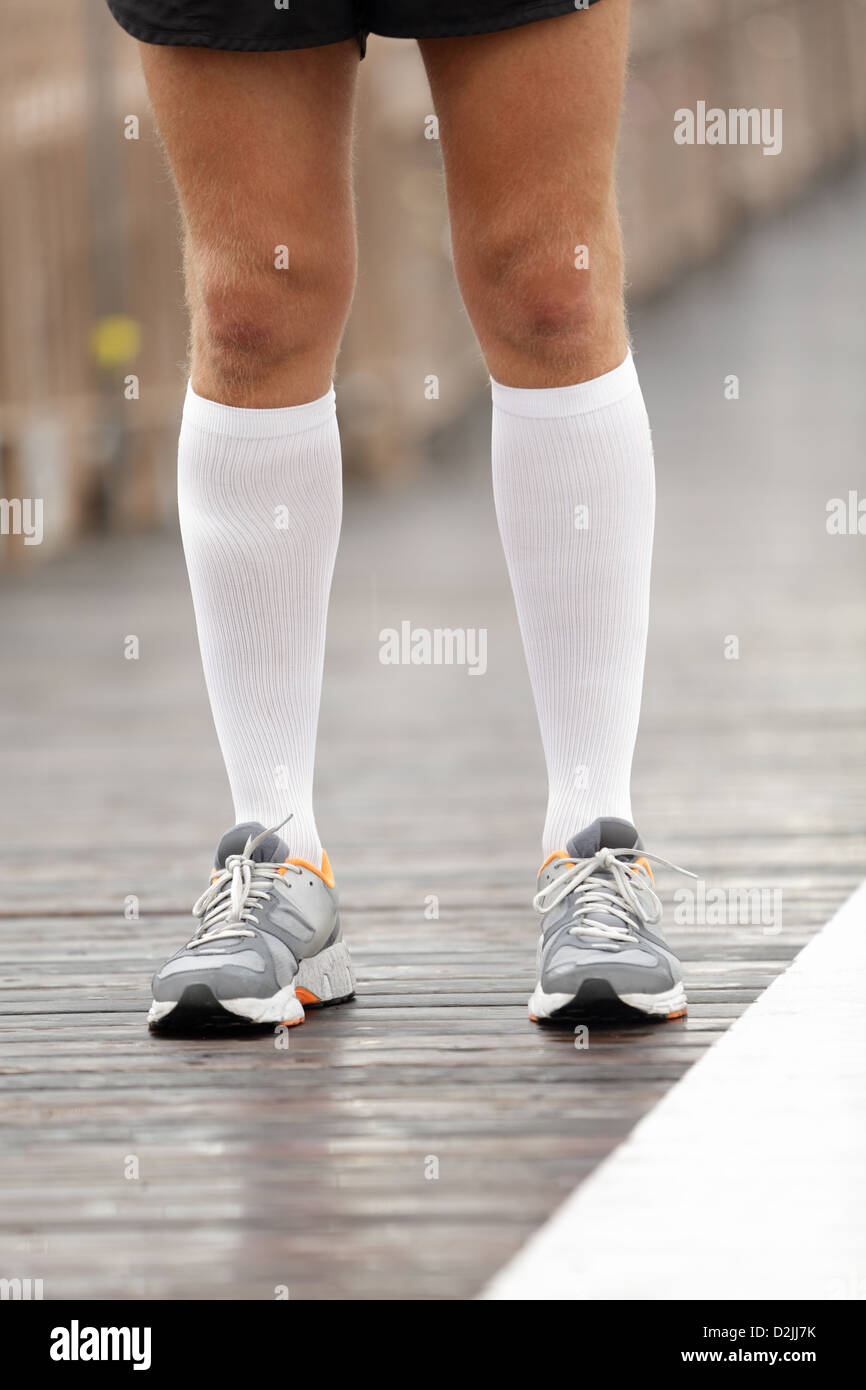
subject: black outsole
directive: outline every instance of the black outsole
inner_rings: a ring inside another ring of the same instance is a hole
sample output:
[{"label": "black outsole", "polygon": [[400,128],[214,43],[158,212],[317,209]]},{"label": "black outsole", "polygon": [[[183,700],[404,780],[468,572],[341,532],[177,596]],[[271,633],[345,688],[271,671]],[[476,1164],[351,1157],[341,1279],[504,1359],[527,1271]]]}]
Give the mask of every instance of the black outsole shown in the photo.
[{"label": "black outsole", "polygon": [[311,1002],[304,1002],[303,1005],[305,1012],[325,1009],[335,1005],[350,1001],[356,997],[354,989],[351,993],[344,996]]},{"label": "black outsole", "polygon": [[[200,983],[187,987],[174,1009],[163,1019],[149,1024],[150,1031],[156,1034],[186,1036],[228,1036],[240,1034],[253,1035],[271,1034],[278,1024],[274,1022],[257,1023],[239,1016],[224,1008],[207,985]],[[354,993],[340,998],[304,1004],[305,1012],[344,1002],[354,997]]]},{"label": "black outsole", "polygon": [[587,1023],[622,1025],[655,1024],[666,1021],[665,1015],[651,1015],[622,1002],[608,981],[601,979],[588,979],[583,982],[577,995],[568,1003],[548,1017],[535,1019],[540,1025],[557,1026]]}]

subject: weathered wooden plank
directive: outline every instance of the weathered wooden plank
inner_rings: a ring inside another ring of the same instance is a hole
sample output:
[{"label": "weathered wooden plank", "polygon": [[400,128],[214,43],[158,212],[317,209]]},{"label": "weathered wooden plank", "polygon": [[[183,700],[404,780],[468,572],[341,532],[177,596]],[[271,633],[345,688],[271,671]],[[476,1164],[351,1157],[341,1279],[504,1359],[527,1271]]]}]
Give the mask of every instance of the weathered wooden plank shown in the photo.
[{"label": "weathered wooden plank", "polygon": [[[592,1028],[584,1051],[570,1031],[536,1030],[525,1017],[538,921],[530,907],[543,803],[541,752],[486,480],[486,409],[454,445],[461,464],[384,501],[350,494],[332,607],[318,781],[320,821],[336,867],[360,983],[355,1004],[316,1014],[277,1052],[272,1034],[209,1040],[152,1038],[144,1028],[149,973],[191,928],[189,912],[230,809],[200,677],[177,538],[117,538],[9,582],[0,624],[6,690],[0,705],[0,1188],[0,1269],[45,1276],[47,1297],[272,1298],[277,1283],[306,1298],[452,1298],[469,1296],[794,957],[862,874],[866,622],[860,601],[863,550],[823,531],[824,483],[814,469],[803,417],[786,439],[782,480],[764,445],[814,393],[815,334],[807,351],[773,328],[773,371],[754,354],[736,272],[692,288],[682,314],[714,325],[716,359],[684,348],[683,318],[661,306],[637,334],[657,351],[640,359],[660,463],[654,612],[634,790],[639,822],[651,847],[701,874],[708,888],[780,890],[782,925],[676,922],[676,879],[661,875],[670,939],[685,962],[690,1018],[668,1026]],[[417,624],[487,627],[491,669],[478,681],[455,669],[382,668],[377,658],[380,627],[408,616]],[[790,220],[788,261],[798,305],[814,284],[812,239]],[[719,405],[720,360],[747,364],[749,387],[735,407]],[[854,418],[837,413],[837,457],[856,456]],[[122,660],[123,635],[140,635],[141,661]],[[741,659],[724,661],[722,640],[739,635]],[[139,1158],[140,1179],[122,1177],[127,1155]],[[834,334],[856,327],[836,304]],[[122,916],[128,895],[138,898],[138,920]],[[432,894],[440,917],[424,917]]]}]

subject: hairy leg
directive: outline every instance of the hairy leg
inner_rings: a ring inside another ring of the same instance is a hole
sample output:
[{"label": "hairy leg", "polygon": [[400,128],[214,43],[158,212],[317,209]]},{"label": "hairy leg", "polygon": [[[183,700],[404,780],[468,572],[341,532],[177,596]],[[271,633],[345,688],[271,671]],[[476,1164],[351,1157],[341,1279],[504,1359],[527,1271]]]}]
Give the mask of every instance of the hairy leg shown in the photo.
[{"label": "hairy leg", "polygon": [[622,301],[622,258],[615,198],[614,160],[627,42],[627,0],[602,0],[590,9],[498,34],[421,43],[439,120],[451,218],[455,266],[465,302],[493,379],[493,481],[498,519],[514,591],[548,766],[549,800],[542,849],[549,855],[599,816],[630,820],[630,766],[638,722],[647,625],[654,500],[652,453],[646,413],[627,343]]},{"label": "hairy leg", "polygon": [[312,806],[313,770],[329,593],[341,519],[341,460],[331,378],[354,283],[355,251],[350,161],[352,113],[359,52],[354,41],[316,49],[274,53],[238,53],[142,46],[142,57],[151,96],[178,187],[184,227],[187,288],[191,317],[192,365],[179,446],[179,512],[207,687],[230,782],[236,822],[260,822],[269,828],[293,815],[286,835],[292,853],[318,866],[322,852]]},{"label": "hairy leg", "polygon": [[464,299],[492,377],[504,384],[523,387],[549,387],[591,379],[623,362],[627,345],[622,306],[622,260],[614,181],[614,161],[625,64],[628,22],[628,0],[603,0],[589,9],[495,34],[421,41],[420,45],[437,111],[446,176],[455,269]]},{"label": "hairy leg", "polygon": [[354,96],[358,64],[357,45],[352,41],[317,48],[275,53],[236,53],[193,48],[140,45],[142,62],[153,107],[178,188],[185,236],[185,269],[191,321],[192,385],[199,395],[235,406],[280,407],[313,400],[327,391],[354,287],[355,243],[350,161]]}]

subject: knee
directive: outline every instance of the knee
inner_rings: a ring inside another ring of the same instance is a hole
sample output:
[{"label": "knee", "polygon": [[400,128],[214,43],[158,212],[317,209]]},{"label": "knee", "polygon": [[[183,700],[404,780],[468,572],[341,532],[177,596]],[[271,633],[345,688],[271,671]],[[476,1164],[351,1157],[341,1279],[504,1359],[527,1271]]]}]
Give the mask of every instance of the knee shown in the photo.
[{"label": "knee", "polygon": [[320,358],[334,361],[354,290],[354,256],[346,254],[341,259],[307,256],[282,268],[226,260],[219,256],[201,257],[189,276],[194,357],[205,365],[211,382],[226,389],[261,385],[290,372],[302,359]]},{"label": "knee", "polygon": [[541,233],[535,236],[516,232],[499,234],[473,250],[463,268],[463,291],[469,313],[483,346],[532,359],[536,363],[563,370],[581,361],[600,337],[609,334],[611,326],[622,319],[621,259],[618,246],[590,246],[585,254],[574,238],[557,242]]}]

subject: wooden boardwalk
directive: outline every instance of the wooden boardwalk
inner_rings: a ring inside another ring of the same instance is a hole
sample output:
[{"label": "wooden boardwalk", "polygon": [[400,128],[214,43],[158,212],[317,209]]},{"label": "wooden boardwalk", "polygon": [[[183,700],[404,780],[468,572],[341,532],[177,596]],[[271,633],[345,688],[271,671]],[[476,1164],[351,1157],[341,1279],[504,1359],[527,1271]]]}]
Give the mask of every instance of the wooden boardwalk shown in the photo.
[{"label": "wooden boardwalk", "polygon": [[[855,310],[864,181],[853,179],[747,241],[734,258],[641,315],[634,328],[656,447],[660,491],[654,615],[636,782],[635,815],[651,848],[700,873],[708,887],[781,892],[781,922],[668,924],[684,962],[691,1005],[687,1021],[591,1033],[588,1049],[526,1020],[536,929],[530,905],[543,800],[540,748],[486,480],[486,410],[442,444],[437,466],[405,492],[349,498],[332,611],[320,744],[319,821],[337,873],[360,984],[356,1003],[310,1016],[281,1049],[272,1036],[202,1041],[150,1037],[143,1024],[151,969],[182,940],[217,837],[232,818],[204,697],[179,549],[173,538],[116,539],[7,582],[0,631],[5,660],[0,747],[1,986],[0,1277],[43,1278],[46,1296],[214,1298],[422,1298],[469,1298],[770,982],[863,876],[863,699],[866,683],[863,538],[826,534],[825,501],[857,486],[863,321]],[[489,671],[381,666],[378,633],[405,620],[421,626],[487,628]],[[724,400],[726,374],[739,374],[740,400]],[[123,659],[129,634],[140,640],[139,660]],[[661,879],[669,898],[683,880]],[[814,252],[831,235],[833,256]]]}]

